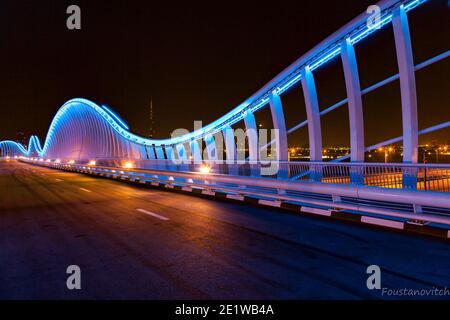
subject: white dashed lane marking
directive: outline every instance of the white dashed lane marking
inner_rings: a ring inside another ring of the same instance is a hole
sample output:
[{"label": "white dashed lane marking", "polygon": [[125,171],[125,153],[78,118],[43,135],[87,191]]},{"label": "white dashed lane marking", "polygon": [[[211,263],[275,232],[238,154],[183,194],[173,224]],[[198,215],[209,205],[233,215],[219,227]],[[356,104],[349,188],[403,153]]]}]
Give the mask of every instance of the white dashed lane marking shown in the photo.
[{"label": "white dashed lane marking", "polygon": [[169,220],[169,218],[165,217],[155,213],[142,209],[138,209],[136,210],[143,213],[154,217],[165,221]]}]

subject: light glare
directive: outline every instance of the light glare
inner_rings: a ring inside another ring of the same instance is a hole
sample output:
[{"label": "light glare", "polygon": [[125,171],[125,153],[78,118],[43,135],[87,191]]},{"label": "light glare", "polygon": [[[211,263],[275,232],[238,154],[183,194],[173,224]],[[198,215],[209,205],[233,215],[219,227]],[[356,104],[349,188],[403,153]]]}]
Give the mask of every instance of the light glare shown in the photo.
[{"label": "light glare", "polygon": [[209,174],[211,170],[209,166],[203,165],[205,166],[200,167],[200,172],[203,174]]}]

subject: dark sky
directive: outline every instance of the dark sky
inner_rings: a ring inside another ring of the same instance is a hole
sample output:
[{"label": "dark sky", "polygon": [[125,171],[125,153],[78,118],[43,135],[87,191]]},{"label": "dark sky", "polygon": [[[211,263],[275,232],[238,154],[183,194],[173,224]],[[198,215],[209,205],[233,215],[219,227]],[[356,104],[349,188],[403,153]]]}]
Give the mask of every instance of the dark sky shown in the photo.
[{"label": "dark sky", "polygon": [[[125,1],[1,0],[0,5],[0,139],[15,138],[17,132],[37,133],[43,139],[54,115],[60,106],[70,98],[83,97],[111,106],[127,121],[133,131],[142,135],[148,135],[150,98],[153,98],[156,138],[166,138],[174,128],[184,127],[192,130],[193,120],[212,121],[237,105],[267,82],[284,68],[327,36],[366,9],[374,1],[358,0],[272,2],[264,4],[260,1],[210,1],[203,3],[195,1]],[[446,0],[432,0],[410,15],[415,59],[417,64],[450,48],[449,8]],[[439,122],[450,120],[449,59],[418,73],[420,127],[424,128]],[[366,145],[401,134],[400,104],[397,81],[390,86],[365,97]],[[363,88],[396,72],[394,44],[391,28],[356,47]],[[341,64],[338,58],[334,64],[317,72],[316,77],[321,110],[345,97]],[[344,109],[323,118],[323,132],[325,144],[348,144],[347,113]],[[301,89],[297,88],[284,99],[289,127],[305,118]],[[82,13],[82,31],[71,31],[66,28],[66,7],[71,4],[80,5]],[[307,140],[306,129],[290,137],[290,143],[303,143]],[[449,131],[429,137],[450,140]],[[263,111],[256,119],[268,124]]]}]

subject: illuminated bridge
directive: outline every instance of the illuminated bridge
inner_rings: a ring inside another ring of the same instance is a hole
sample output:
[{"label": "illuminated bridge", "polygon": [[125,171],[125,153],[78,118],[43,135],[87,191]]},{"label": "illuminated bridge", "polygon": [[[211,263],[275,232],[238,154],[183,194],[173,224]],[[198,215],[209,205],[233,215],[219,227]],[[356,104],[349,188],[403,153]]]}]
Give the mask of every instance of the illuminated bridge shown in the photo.
[{"label": "illuminated bridge", "polygon": [[[305,212],[327,215],[349,212],[366,221],[376,222],[379,217],[391,218],[386,225],[396,227],[398,221],[409,222],[422,226],[428,223],[450,224],[450,164],[418,164],[418,136],[450,127],[450,119],[419,131],[415,72],[450,57],[450,49],[423,61],[414,61],[408,18],[408,14],[427,2],[423,0],[386,0],[379,3],[380,15],[368,23],[369,14],[363,13],[324,40],[289,66],[245,101],[217,120],[203,127],[162,140],[143,138],[132,133],[125,122],[109,108],[81,98],[69,100],[58,110],[42,144],[36,136],[32,136],[27,147],[12,141],[0,141],[0,156],[60,169],[81,172],[186,190],[198,190],[204,194],[224,193],[227,198],[240,200],[255,196],[260,203],[278,206],[295,203]],[[400,81],[402,120],[402,135],[373,145],[366,145],[364,134],[365,128],[362,97],[395,81]],[[363,88],[360,84],[358,62],[355,49],[362,41],[370,41],[372,33],[382,32],[392,27],[394,38],[398,72],[379,82]],[[332,162],[323,162],[321,117],[340,108],[348,108],[351,153]],[[315,81],[315,71],[331,63],[342,63],[347,97],[320,111]],[[301,90],[304,97],[307,117],[291,128],[287,128],[283,108],[283,94],[293,90]],[[311,162],[289,162],[288,135],[307,125]],[[365,154],[372,150],[398,142],[403,143],[403,163],[365,163]],[[270,109],[274,130],[269,139],[261,135],[254,114],[264,108]],[[247,151],[242,152],[238,146],[235,132],[231,127],[241,122],[245,123],[244,142]]]}]

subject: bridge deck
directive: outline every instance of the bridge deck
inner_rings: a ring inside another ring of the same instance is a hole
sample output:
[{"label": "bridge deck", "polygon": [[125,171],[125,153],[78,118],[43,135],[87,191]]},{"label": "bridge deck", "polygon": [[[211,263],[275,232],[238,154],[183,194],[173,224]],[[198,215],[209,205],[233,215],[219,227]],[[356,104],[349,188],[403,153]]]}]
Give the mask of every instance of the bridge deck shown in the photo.
[{"label": "bridge deck", "polygon": [[[0,298],[250,298],[382,298],[379,292],[366,290],[366,269],[369,264],[380,264],[383,274],[383,286],[394,288],[427,288],[450,285],[448,274],[450,263],[449,244],[441,241],[306,217],[302,217],[277,211],[209,200],[175,193],[137,187],[78,174],[62,172],[15,162],[0,162],[0,280]],[[75,292],[67,290],[65,268],[72,263],[82,268],[82,290]]]}]

